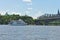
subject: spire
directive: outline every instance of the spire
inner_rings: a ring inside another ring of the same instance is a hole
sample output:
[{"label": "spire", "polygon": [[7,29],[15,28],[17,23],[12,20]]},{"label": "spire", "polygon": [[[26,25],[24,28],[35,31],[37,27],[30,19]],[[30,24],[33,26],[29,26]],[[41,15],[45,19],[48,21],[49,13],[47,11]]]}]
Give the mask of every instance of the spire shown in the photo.
[{"label": "spire", "polygon": [[58,15],[60,15],[59,8],[58,10]]},{"label": "spire", "polygon": [[8,12],[5,13],[8,14]]}]

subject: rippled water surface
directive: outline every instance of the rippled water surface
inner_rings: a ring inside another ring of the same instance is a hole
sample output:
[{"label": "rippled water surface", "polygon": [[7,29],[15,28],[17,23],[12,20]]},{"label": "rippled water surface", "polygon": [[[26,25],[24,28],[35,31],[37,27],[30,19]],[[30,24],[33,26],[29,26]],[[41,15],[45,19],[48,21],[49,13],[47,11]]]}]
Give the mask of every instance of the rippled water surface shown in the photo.
[{"label": "rippled water surface", "polygon": [[0,40],[60,40],[60,26],[12,26],[4,25],[0,25]]}]

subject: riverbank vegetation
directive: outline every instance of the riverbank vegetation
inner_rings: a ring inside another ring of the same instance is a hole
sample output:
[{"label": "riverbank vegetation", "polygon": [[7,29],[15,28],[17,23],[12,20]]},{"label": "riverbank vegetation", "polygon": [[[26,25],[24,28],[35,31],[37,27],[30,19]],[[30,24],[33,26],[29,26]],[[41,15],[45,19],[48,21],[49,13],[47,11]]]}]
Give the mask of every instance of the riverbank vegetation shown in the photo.
[{"label": "riverbank vegetation", "polygon": [[21,19],[27,23],[28,24],[34,24],[34,19],[31,17],[26,15],[22,16],[13,14],[11,15],[9,15],[6,11],[6,14],[5,15],[1,15],[0,13],[0,24],[9,24],[9,22],[13,20],[17,20]]},{"label": "riverbank vegetation", "polygon": [[[38,19],[34,19],[30,16],[26,15],[22,16],[13,14],[11,15],[9,15],[6,11],[6,14],[5,15],[1,15],[0,13],[0,24],[2,25],[3,24],[7,24],[5,25],[9,24],[9,22],[13,20],[17,20],[21,19],[29,25],[60,25],[60,19],[59,21],[57,20],[58,21],[53,20],[55,21],[51,21],[48,23],[47,21],[43,21],[45,20],[38,18],[40,19],[36,18]],[[41,20],[42,20],[42,21],[41,22]]]}]

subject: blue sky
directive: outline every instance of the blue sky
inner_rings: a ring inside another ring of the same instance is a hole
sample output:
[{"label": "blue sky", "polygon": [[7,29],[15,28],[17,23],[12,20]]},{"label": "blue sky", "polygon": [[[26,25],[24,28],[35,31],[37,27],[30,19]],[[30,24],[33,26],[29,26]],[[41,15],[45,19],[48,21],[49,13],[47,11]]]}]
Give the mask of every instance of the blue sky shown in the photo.
[{"label": "blue sky", "polygon": [[5,12],[8,12],[10,14],[16,13],[14,14],[26,15],[24,14],[31,16],[35,18],[42,15],[46,13],[51,14],[57,14],[57,10],[60,9],[60,0],[0,0],[0,12],[1,14],[5,14]]}]

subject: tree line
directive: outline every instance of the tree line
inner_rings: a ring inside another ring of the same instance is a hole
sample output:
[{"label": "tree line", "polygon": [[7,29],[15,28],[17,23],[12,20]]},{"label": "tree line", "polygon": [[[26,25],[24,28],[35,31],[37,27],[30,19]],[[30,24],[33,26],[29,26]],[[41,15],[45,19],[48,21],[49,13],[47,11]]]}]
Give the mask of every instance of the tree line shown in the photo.
[{"label": "tree line", "polygon": [[29,24],[33,25],[34,23],[34,19],[31,17],[26,15],[22,16],[13,14],[11,15],[9,15],[6,11],[6,14],[5,15],[1,15],[0,13],[0,24],[9,24],[9,22],[13,20],[17,20],[21,19],[29,25]]},{"label": "tree line", "polygon": [[[0,23],[2,25],[6,24],[6,25],[9,24],[10,21],[12,21],[12,20],[19,20],[19,19],[22,19],[23,21],[26,22],[28,25],[45,25],[47,23],[43,21],[40,21],[42,17],[43,18],[44,17],[45,18],[44,16],[43,17],[40,16],[40,17],[38,17],[37,19],[33,19],[31,16],[25,15],[24,16],[16,15],[15,14],[10,15],[8,14],[7,11],[5,15],[2,15],[0,14]],[[48,25],[58,25],[59,24],[60,25],[60,20],[55,20],[48,23]],[[41,18],[40,17],[41,17]]]}]

